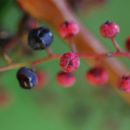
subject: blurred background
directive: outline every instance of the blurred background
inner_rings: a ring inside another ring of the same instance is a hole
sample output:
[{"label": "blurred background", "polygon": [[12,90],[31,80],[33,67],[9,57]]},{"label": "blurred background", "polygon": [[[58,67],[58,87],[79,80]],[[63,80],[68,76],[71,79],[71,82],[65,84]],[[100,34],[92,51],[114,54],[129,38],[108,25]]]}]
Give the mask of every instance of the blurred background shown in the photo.
[{"label": "blurred background", "polygon": [[[32,130],[44,130],[42,129],[51,130],[130,130],[130,105],[124,101],[122,97],[109,85],[102,87],[94,87],[89,84],[85,79],[85,75],[86,71],[90,68],[84,61],[81,61],[81,65],[79,70],[75,73],[77,80],[76,84],[71,88],[66,89],[58,85],[56,81],[56,74],[59,72],[60,68],[57,61],[53,61],[53,63],[51,62],[40,65],[38,69],[48,72],[48,77],[49,82],[44,86],[39,89],[28,90],[24,90],[20,88],[17,80],[16,79],[16,75],[17,69],[5,72],[0,74],[0,130],[21,130],[25,129]],[[102,38],[99,33],[99,28],[102,23],[107,20],[111,20],[117,22],[121,28],[121,32],[117,38],[120,44],[123,49],[124,47],[125,40],[130,33],[130,13],[129,15],[130,1],[128,0],[86,0],[67,0],[83,24],[101,41],[109,49],[113,50],[113,47],[108,40]],[[0,0],[0,29],[8,30],[8,31],[12,36],[18,31],[19,23],[24,15],[22,11],[18,6],[15,0]],[[69,48],[65,45],[63,40],[59,37],[55,31],[54,32],[55,38],[54,43],[52,46],[54,52],[61,53],[66,52]],[[39,52],[31,52],[29,53],[31,56],[23,56],[19,59],[15,53],[10,53],[14,60],[21,61],[29,60],[33,55],[33,59],[36,59],[42,57],[47,54],[37,51]],[[120,59],[129,67],[130,63],[129,60],[124,59]],[[0,64],[2,67],[5,63],[1,56]],[[45,23],[41,22],[40,24],[50,26]],[[21,46],[20,42],[17,46]]]}]

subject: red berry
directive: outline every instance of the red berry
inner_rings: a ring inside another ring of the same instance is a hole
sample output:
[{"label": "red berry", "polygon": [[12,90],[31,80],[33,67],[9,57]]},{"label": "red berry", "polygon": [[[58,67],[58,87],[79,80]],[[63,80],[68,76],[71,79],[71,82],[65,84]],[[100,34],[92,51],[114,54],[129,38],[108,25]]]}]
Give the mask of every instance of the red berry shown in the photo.
[{"label": "red berry", "polygon": [[0,88],[0,107],[6,106],[9,105],[11,101],[11,97],[10,93],[6,90],[2,88]]},{"label": "red berry", "polygon": [[41,88],[45,86],[48,82],[48,76],[46,72],[40,71],[35,74],[37,74],[38,82],[37,88]]},{"label": "red berry", "polygon": [[57,75],[57,80],[58,84],[62,86],[67,88],[73,86],[75,83],[76,79],[72,73],[63,72],[59,72]]},{"label": "red berry", "polygon": [[125,44],[126,42],[126,48],[129,52],[130,50],[130,36],[129,36],[126,41]]},{"label": "red berry", "polygon": [[80,59],[77,53],[72,52],[68,52],[68,53],[63,54],[61,58],[60,59],[60,65],[63,70],[63,71],[68,72],[72,72],[78,69],[80,65]]},{"label": "red berry", "polygon": [[118,88],[123,91],[126,92],[130,92],[130,75],[128,76],[123,76],[119,82],[119,87]]},{"label": "red berry", "polygon": [[91,69],[87,72],[86,77],[90,83],[90,84],[95,85],[104,85],[108,82],[109,78],[109,74],[108,74],[107,70],[101,67],[95,67]]},{"label": "red berry", "polygon": [[106,21],[108,22],[105,22],[102,26],[101,24],[100,31],[102,36],[106,38],[112,38],[116,37],[116,35],[120,32],[120,28],[119,25],[115,24],[117,23]]},{"label": "red berry", "polygon": [[73,22],[67,22],[67,21],[63,23],[60,27],[60,33],[63,38],[71,38],[77,34],[79,33],[79,27],[77,23]]}]

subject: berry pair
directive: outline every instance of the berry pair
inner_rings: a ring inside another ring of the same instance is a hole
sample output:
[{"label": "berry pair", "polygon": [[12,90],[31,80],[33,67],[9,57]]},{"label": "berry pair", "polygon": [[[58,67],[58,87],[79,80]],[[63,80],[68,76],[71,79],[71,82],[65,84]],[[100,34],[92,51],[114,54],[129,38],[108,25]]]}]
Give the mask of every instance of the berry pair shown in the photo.
[{"label": "berry pair", "polygon": [[[97,67],[94,67],[87,72],[86,74],[86,78],[89,82],[91,85],[97,85],[102,86],[108,83],[109,79],[109,75],[107,70],[104,68],[100,66],[95,66]],[[69,87],[73,86],[76,80],[76,79],[72,73],[64,72],[59,72],[57,76],[57,80],[58,84],[64,87]]]},{"label": "berry pair", "polygon": [[[38,28],[32,29],[29,33],[28,39],[28,43],[31,48],[35,50],[39,50],[48,48],[51,44],[53,41],[53,34],[50,30],[50,29],[44,27],[40,27]],[[79,33],[79,26],[74,22],[66,22],[68,21],[65,22],[61,25],[59,30],[62,37],[68,39],[73,37]]]},{"label": "berry pair", "polygon": [[[32,69],[25,67],[23,67],[19,69],[17,73],[17,78],[21,87],[25,89],[31,89],[35,87],[36,86],[42,86],[44,83],[45,75],[41,72],[35,73]],[[76,80],[73,74],[71,73],[63,72],[59,72],[61,73],[58,73],[57,77],[57,81],[59,85],[61,85],[65,87],[71,87],[73,84],[74,86],[74,84]]]},{"label": "berry pair", "polygon": [[[36,28],[31,30],[30,31],[28,35],[28,43],[31,48],[35,50],[40,50],[48,48],[51,44],[53,40],[53,35],[51,31],[47,28],[43,27],[38,27],[40,28]],[[17,78],[19,82],[20,86],[26,89],[30,89],[36,86],[41,86],[43,84],[43,80],[42,82],[44,76],[43,73],[40,73],[36,74],[32,69],[25,67],[23,67],[19,69],[17,73]]]}]

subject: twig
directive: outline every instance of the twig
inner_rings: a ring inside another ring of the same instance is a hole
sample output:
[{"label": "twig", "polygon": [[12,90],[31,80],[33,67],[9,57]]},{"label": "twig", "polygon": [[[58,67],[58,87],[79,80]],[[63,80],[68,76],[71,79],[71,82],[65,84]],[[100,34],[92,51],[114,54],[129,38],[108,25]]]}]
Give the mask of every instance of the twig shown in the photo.
[{"label": "twig", "polygon": [[7,62],[9,64],[13,63],[13,61],[7,53],[3,53],[3,56],[4,58]]},{"label": "twig", "polygon": [[[6,71],[9,70],[14,69],[25,66],[29,66],[34,67],[38,65],[42,64],[46,62],[52,61],[58,59],[63,55],[59,54],[53,54],[53,55],[46,57],[42,58],[32,62],[18,63],[15,64],[15,63],[2,67],[0,67],[0,72]],[[96,54],[92,53],[78,53],[79,57],[83,59],[94,59],[101,58],[99,59],[110,58],[123,57],[130,58],[130,53],[124,52],[115,52],[113,53],[106,53],[98,54],[94,53]]]},{"label": "twig", "polygon": [[115,39],[116,38],[112,38],[111,40],[117,52],[121,52],[122,51],[118,43]]}]

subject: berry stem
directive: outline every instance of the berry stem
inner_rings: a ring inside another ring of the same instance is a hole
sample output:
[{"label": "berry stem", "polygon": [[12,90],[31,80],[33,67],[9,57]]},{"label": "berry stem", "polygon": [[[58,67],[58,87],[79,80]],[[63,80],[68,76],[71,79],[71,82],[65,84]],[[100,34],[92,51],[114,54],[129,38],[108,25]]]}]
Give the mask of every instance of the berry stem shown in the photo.
[{"label": "berry stem", "polygon": [[40,59],[32,62],[32,64],[31,62],[32,66],[36,66],[43,63],[51,61],[57,59],[58,59],[62,56],[59,54],[53,54],[53,55],[43,58]]},{"label": "berry stem", "polygon": [[48,56],[52,56],[54,54],[52,49],[50,48],[48,48],[46,49]]},{"label": "berry stem", "polygon": [[76,45],[73,41],[72,38],[69,38],[68,42],[69,42],[72,53],[73,52],[77,53],[77,49]]},{"label": "berry stem", "polygon": [[130,58],[130,53],[126,52],[117,52],[119,51],[112,53],[104,53],[100,54],[92,53],[83,53],[79,54],[80,58],[85,59],[92,59],[95,58],[93,59],[98,58],[109,58],[112,57],[112,58],[116,57],[114,58],[119,57],[123,57]]},{"label": "berry stem", "polygon": [[18,35],[14,36],[12,38],[6,46],[4,47],[3,52],[5,53],[9,52],[10,49],[14,48],[17,43],[20,42],[20,39]]},{"label": "berry stem", "polygon": [[116,38],[111,38],[111,40],[117,52],[121,52],[122,51],[118,43],[115,39]]},{"label": "berry stem", "polygon": [[75,52],[76,54],[77,50],[75,43],[71,43],[71,48],[72,52]]},{"label": "berry stem", "polygon": [[28,64],[26,63],[19,63],[17,64],[12,64],[2,67],[0,67],[0,72],[2,72],[14,69],[26,66],[28,66]]},{"label": "berry stem", "polygon": [[3,53],[3,56],[4,58],[7,62],[9,64],[13,63],[13,61],[7,53]]},{"label": "berry stem", "polygon": [[54,59],[58,59],[62,56],[61,55],[55,54],[54,55],[39,59],[39,60],[34,61],[30,63],[31,62],[19,63],[15,63],[2,67],[0,67],[0,72],[4,72],[5,71],[14,69],[27,66],[31,66],[34,67],[40,64],[51,61],[56,60]]}]

